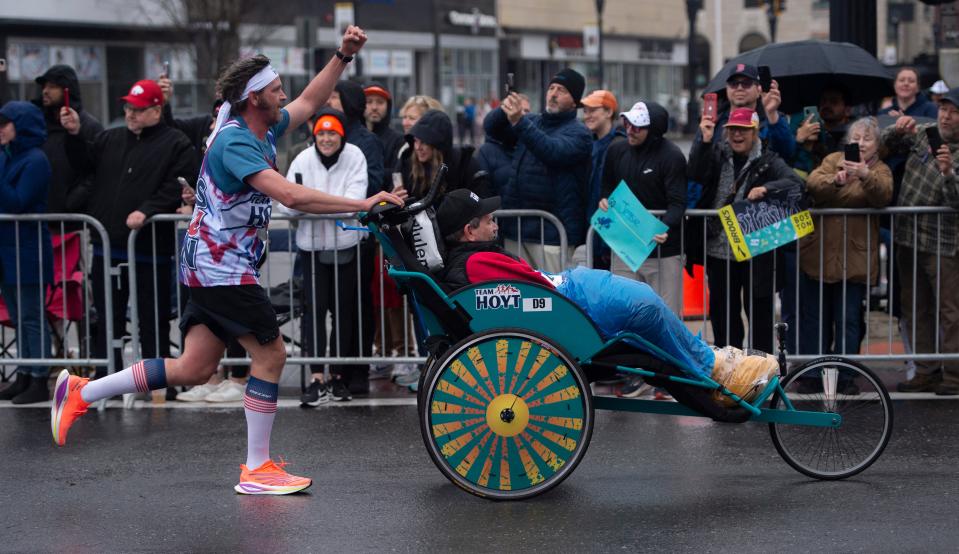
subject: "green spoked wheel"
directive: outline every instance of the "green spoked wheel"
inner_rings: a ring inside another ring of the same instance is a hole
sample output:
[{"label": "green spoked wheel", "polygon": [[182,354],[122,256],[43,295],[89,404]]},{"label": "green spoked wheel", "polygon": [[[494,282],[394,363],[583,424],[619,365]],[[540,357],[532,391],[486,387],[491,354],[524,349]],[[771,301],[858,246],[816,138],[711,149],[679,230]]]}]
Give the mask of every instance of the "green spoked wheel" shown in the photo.
[{"label": "green spoked wheel", "polygon": [[593,411],[590,389],[580,369],[568,354],[535,333],[517,329],[495,329],[471,336],[451,348],[432,367],[425,380],[420,412],[422,434],[430,455],[442,473],[454,483],[476,496],[494,499],[524,499],[540,494],[557,485],[570,474],[585,454],[592,431]]}]

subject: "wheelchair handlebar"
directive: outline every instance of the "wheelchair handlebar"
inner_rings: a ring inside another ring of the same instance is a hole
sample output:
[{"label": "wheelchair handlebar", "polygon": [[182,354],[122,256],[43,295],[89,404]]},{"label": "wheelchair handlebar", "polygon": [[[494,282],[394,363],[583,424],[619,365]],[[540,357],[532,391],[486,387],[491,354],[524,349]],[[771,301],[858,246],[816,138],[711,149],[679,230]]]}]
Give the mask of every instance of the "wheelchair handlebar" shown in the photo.
[{"label": "wheelchair handlebar", "polygon": [[443,162],[437,171],[431,183],[429,191],[425,197],[411,204],[402,207],[389,203],[381,203],[375,206],[364,216],[359,219],[364,225],[369,222],[397,224],[405,222],[418,213],[431,206],[436,201],[441,183],[448,171],[448,166]]}]

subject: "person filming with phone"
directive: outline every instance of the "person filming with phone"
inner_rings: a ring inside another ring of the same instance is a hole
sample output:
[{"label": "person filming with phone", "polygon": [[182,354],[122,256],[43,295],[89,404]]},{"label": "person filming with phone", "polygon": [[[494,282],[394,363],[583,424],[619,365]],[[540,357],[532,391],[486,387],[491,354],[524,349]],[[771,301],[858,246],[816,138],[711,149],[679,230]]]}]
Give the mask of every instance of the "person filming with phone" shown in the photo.
[{"label": "person filming with phone", "polygon": [[[759,117],[759,139],[786,161],[791,159],[797,143],[783,114],[778,111],[781,103],[781,92],[778,84],[769,73],[768,67],[764,66],[758,67],[747,64],[737,64],[726,82],[726,98],[729,104],[716,108],[717,115],[712,118],[717,133],[721,134],[731,111],[741,108],[747,108],[755,111]],[[702,133],[698,132],[693,145],[704,143]]]},{"label": "person filming with phone", "polygon": [[[833,215],[814,219],[815,230],[800,241],[800,337],[799,354],[859,354],[861,333],[861,312],[868,286],[875,285],[879,274],[879,221],[877,216],[851,216]],[[892,171],[879,158],[879,128],[875,117],[865,117],[849,126],[843,150],[829,154],[807,179],[806,190],[815,208],[881,208],[888,205],[892,197]]]},{"label": "person filming with phone", "polygon": [[[959,352],[959,237],[956,214],[906,215],[895,216],[895,258],[898,265],[901,288],[902,313],[907,328],[914,328],[915,353],[935,352],[937,335],[941,336],[940,352]],[[918,125],[913,117],[906,115],[899,117],[894,125],[882,132],[882,143],[892,154],[906,155],[905,173],[897,201],[897,206],[938,206],[959,208],[959,191],[955,169],[959,164],[959,88],[953,88],[940,99],[936,123]],[[947,361],[941,364],[924,360],[916,360],[916,376],[897,385],[898,392],[934,392],[939,395],[959,395],[959,362]]]},{"label": "person filming with phone", "polygon": [[850,120],[849,92],[837,86],[827,86],[822,92],[817,106],[806,106],[801,114],[794,115],[792,119],[796,138],[797,147],[791,161],[793,167],[808,174],[817,168],[827,156],[840,150],[848,132]]}]

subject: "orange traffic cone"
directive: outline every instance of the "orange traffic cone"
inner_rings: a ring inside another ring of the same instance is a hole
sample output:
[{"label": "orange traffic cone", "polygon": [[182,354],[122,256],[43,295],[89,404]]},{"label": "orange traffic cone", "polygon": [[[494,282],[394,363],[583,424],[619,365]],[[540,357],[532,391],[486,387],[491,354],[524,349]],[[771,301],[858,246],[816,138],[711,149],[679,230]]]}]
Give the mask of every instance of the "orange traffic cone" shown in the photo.
[{"label": "orange traffic cone", "polygon": [[693,272],[694,276],[691,278],[687,272],[683,271],[683,296],[684,300],[683,311],[684,318],[698,318],[708,314],[708,290],[705,284],[704,267],[701,265],[693,265]]}]

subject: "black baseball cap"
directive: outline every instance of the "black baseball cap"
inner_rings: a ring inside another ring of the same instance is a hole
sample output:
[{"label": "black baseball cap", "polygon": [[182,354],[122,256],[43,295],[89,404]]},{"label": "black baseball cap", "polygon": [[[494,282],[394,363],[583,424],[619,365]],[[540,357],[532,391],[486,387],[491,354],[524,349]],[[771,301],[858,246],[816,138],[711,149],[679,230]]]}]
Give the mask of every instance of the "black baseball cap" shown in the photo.
[{"label": "black baseball cap", "polygon": [[732,72],[727,79],[727,83],[738,76],[745,76],[756,82],[760,81],[759,73],[757,67],[749,64],[737,63]]},{"label": "black baseball cap", "polygon": [[952,103],[957,107],[959,107],[959,87],[954,87],[947,92],[939,98],[939,103],[948,102]]},{"label": "black baseball cap", "polygon": [[481,198],[473,192],[467,189],[456,189],[446,194],[443,202],[437,212],[437,218],[441,234],[446,237],[468,224],[472,219],[489,214],[500,208],[501,200],[499,196],[495,196],[487,198]]}]

